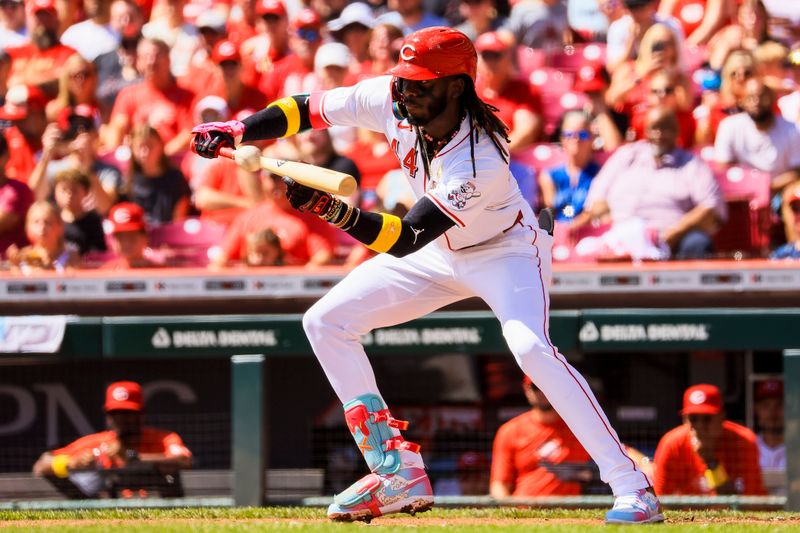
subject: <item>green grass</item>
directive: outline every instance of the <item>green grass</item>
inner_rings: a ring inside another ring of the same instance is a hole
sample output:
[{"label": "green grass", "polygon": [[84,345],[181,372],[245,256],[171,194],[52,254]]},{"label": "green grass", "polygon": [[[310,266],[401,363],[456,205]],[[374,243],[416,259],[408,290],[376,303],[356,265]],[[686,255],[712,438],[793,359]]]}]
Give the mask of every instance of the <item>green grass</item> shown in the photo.
[{"label": "green grass", "polygon": [[[346,531],[365,532],[378,527],[382,532],[437,531],[450,533],[473,532],[518,532],[522,531],[583,532],[604,528],[610,531],[620,527],[602,526],[603,510],[489,508],[475,509],[438,509],[412,518],[405,515],[385,517],[366,524],[339,524],[326,521],[323,508],[270,507],[233,509],[223,508],[76,510],[60,511],[0,511],[0,528],[13,531],[106,532],[116,530],[123,532],[179,532],[280,531],[305,532]],[[688,511],[669,511],[667,525],[655,526],[658,532],[696,531],[733,533],[763,531],[800,531],[800,514],[782,512]]]}]

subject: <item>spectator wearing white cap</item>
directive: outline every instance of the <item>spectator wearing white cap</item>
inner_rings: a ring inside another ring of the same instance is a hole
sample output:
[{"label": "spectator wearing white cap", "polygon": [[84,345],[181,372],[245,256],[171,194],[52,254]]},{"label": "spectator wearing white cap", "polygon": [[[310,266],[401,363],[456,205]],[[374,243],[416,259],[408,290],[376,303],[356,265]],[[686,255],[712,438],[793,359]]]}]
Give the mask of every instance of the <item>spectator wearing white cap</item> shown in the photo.
[{"label": "spectator wearing white cap", "polygon": [[346,45],[359,64],[361,64],[369,59],[369,45],[372,29],[375,25],[375,18],[371,8],[364,2],[355,2],[345,7],[339,17],[328,22],[327,28],[334,39]]},{"label": "spectator wearing white cap", "polygon": [[87,19],[69,26],[61,36],[62,43],[75,49],[86,61],[94,61],[99,55],[115,50],[119,44],[120,38],[112,28],[110,24],[110,9],[111,3],[107,0],[85,0],[83,4]]},{"label": "spectator wearing white cap", "polygon": [[[353,63],[353,56],[347,46],[341,43],[335,42],[323,44],[317,51],[314,60],[314,68],[319,90],[329,90],[334,88],[352,85],[357,79],[350,73],[349,68]],[[340,153],[346,152],[357,139],[357,128],[342,126],[331,126],[330,133],[335,150]]]}]

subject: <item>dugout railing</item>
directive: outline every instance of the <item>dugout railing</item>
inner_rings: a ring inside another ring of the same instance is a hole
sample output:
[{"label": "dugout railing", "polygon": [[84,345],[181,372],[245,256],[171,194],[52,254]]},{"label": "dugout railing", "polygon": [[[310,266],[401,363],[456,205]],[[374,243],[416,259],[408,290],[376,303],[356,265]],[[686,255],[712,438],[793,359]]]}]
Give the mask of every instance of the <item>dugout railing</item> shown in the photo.
[{"label": "dugout railing", "polygon": [[[250,505],[265,503],[265,485],[270,484],[259,472],[268,472],[269,443],[284,436],[271,424],[264,405],[271,401],[265,377],[271,359],[289,357],[295,364],[315,365],[302,329],[300,315],[161,317],[69,318],[61,347],[56,354],[2,354],[2,366],[50,365],[68,362],[108,362],[117,365],[131,359],[147,359],[158,365],[178,362],[190,369],[194,360],[213,359],[230,366],[230,445],[232,484],[229,500],[187,500],[187,505],[225,504]],[[752,358],[754,350],[778,350],[784,353],[788,497],[747,498],[725,497],[709,498],[665,498],[669,506],[783,507],[797,511],[800,492],[800,392],[797,385],[800,381],[800,308],[769,309],[600,309],[580,311],[554,311],[551,320],[551,338],[563,350],[590,358],[613,352],[669,352],[679,350],[745,350]],[[507,353],[499,326],[491,314],[484,312],[440,312],[408,324],[377,331],[363,339],[369,354],[379,358],[386,355],[426,355],[448,352],[471,354],[484,352]],[[538,504],[565,506],[606,506],[609,496],[592,495],[576,498],[540,500]],[[441,497],[440,504],[498,505],[506,503],[483,498]],[[50,502],[51,506],[90,505],[115,505],[121,502]],[[303,499],[306,504],[322,504],[328,497]],[[150,501],[142,505],[175,505],[170,502]],[[23,500],[7,504],[21,509],[27,505]],[[306,416],[301,411],[292,416]]]}]

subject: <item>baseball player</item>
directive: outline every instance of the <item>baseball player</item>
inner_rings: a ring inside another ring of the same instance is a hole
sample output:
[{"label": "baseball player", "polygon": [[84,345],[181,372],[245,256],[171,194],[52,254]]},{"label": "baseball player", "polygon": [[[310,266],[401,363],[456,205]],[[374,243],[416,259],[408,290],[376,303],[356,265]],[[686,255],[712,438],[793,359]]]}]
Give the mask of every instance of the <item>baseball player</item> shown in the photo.
[{"label": "baseball player", "polygon": [[280,99],[242,122],[208,123],[195,127],[194,150],[206,157],[216,157],[221,146],[262,139],[285,137],[310,128],[325,128],[335,125],[362,127],[384,133],[400,162],[418,201],[404,218],[358,209],[329,194],[290,181],[287,195],[294,208],[315,213],[380,254],[356,268],[306,312],[302,323],[315,353],[343,406],[348,427],[372,472],[335,497],[327,513],[332,520],[366,520],[389,513],[426,511],[433,506],[433,495],[418,445],[404,440],[400,433],[409,423],[393,418],[380,394],[373,372],[359,339],[369,331],[409,321],[464,298],[481,296],[501,322],[503,334],[522,371],[541,389],[600,468],[602,479],[610,484],[617,500],[605,520],[617,523],[657,522],[664,519],[650,482],[628,456],[583,377],[559,353],[548,337],[548,284],[551,274],[551,236],[540,227],[508,169],[507,128],[474,92],[477,55],[471,42],[463,33],[448,27],[431,27],[410,34],[403,43],[398,64],[384,76],[366,80],[350,87]]}]

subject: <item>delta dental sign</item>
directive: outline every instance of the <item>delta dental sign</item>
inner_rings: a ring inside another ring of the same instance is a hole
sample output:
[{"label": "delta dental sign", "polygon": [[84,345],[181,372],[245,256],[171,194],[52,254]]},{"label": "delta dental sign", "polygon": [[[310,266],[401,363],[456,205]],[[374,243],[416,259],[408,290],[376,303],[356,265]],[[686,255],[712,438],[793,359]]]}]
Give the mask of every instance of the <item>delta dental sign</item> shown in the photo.
[{"label": "delta dental sign", "polygon": [[641,344],[646,343],[701,343],[709,341],[711,337],[711,325],[706,323],[610,323],[598,325],[595,321],[589,320],[584,323],[579,332],[579,341],[584,345],[631,343]]}]

